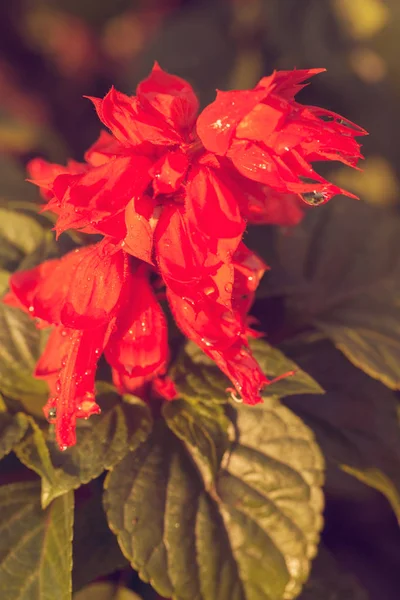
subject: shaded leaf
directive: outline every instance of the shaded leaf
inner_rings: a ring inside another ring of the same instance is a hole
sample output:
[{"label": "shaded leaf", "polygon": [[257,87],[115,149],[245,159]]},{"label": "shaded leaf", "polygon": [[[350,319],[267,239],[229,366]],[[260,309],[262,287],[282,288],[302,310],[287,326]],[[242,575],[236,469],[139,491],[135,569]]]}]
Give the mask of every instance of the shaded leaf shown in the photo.
[{"label": "shaded leaf", "polygon": [[324,386],[326,393],[323,398],[305,395],[287,399],[285,403],[313,429],[329,466],[333,469],[333,476],[331,480],[328,469],[327,490],[336,483],[335,471],[339,469],[378,490],[386,496],[400,521],[400,435],[399,402],[395,393],[357,369],[328,341],[321,341],[313,344],[286,346],[287,351]]},{"label": "shaded leaf", "polygon": [[[230,432],[232,446],[224,455],[213,486],[206,491],[207,483],[196,468],[197,457],[185,438],[185,446],[161,421],[145,443],[128,455],[111,472],[106,479],[105,505],[110,527],[117,535],[122,550],[144,581],[149,581],[161,595],[179,600],[289,600],[297,595],[308,575],[311,559],[315,553],[321,526],[323,461],[310,430],[292,413],[270,396],[261,409],[241,406],[236,412],[236,427],[240,439],[235,441],[233,427]],[[192,411],[193,405],[187,408],[182,403],[182,410]]]},{"label": "shaded leaf", "polygon": [[7,412],[0,412],[0,460],[9,453],[24,436],[29,424],[27,416],[23,413],[18,413],[13,415]]},{"label": "shaded leaf", "polygon": [[86,421],[77,421],[77,444],[63,452],[58,449],[53,427],[49,427],[47,432],[41,430],[31,419],[31,432],[15,449],[18,458],[28,467],[40,475],[42,479],[42,503],[45,508],[54,499],[70,490],[75,489],[97,477],[106,469],[110,469],[124,457],[130,449],[133,449],[146,439],[151,429],[151,418],[149,408],[137,398],[129,396],[130,402],[115,402],[115,398],[108,396],[98,400],[103,409],[102,414],[93,416]]},{"label": "shaded leaf", "polygon": [[74,595],[72,600],[142,600],[139,596],[130,590],[117,584],[106,582],[95,583],[87,587]]},{"label": "shaded leaf", "polygon": [[332,339],[335,344],[355,365],[395,390],[400,387],[400,254],[400,219],[395,213],[378,209],[350,199],[338,198],[333,202],[310,212],[302,224],[287,233],[281,232],[277,244],[277,255],[266,258],[272,266],[271,272],[267,274],[263,283],[263,293],[269,295],[285,295],[287,306],[294,322],[299,326],[312,325]]},{"label": "shaded leaf", "polygon": [[0,392],[13,399],[22,402],[29,412],[31,405],[42,406],[46,400],[48,392],[46,383],[33,377],[32,373],[42,350],[42,344],[47,332],[36,329],[34,321],[19,309],[5,305],[0,303]]},{"label": "shaded leaf", "polygon": [[286,356],[278,349],[272,346],[263,340],[256,339],[251,341],[250,345],[253,353],[265,374],[272,380],[287,373],[291,374],[264,388],[263,395],[275,395],[280,397],[284,397],[295,394],[323,394],[324,390],[309,374],[301,369],[296,363]]},{"label": "shaded leaf", "polygon": [[305,585],[304,589],[298,600],[368,600],[368,594],[353,576],[340,568],[331,554],[322,546],[319,550],[318,555],[314,561],[310,578]]},{"label": "shaded leaf", "polygon": [[0,586],[3,600],[71,600],[72,543],[73,509],[74,501],[72,492],[54,501],[46,511],[42,511],[40,504],[40,485],[36,482],[27,482],[0,486]]},{"label": "shaded leaf", "polygon": [[73,555],[73,590],[77,591],[100,577],[103,577],[127,566],[128,562],[122,553],[115,537],[109,528],[102,505],[102,489],[100,481],[96,481],[85,487],[84,497],[77,505],[75,511]]}]

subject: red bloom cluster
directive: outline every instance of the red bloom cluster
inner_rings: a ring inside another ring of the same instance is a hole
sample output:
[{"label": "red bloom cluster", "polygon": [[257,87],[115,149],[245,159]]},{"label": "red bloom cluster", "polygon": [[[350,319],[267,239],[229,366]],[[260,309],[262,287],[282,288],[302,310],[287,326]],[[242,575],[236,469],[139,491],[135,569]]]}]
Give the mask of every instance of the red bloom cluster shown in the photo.
[{"label": "red bloom cluster", "polygon": [[138,86],[137,96],[129,97],[113,89],[102,99],[91,98],[101,120],[111,133],[103,132],[86,154],[84,163],[70,162],[65,168],[37,159],[29,164],[30,177],[39,186],[47,202],[44,208],[57,214],[56,235],[70,228],[104,236],[101,242],[77,250],[58,260],[51,260],[30,271],[16,273],[11,279],[11,291],[5,300],[24,309],[42,325],[54,327],[35,374],[48,380],[53,393],[45,409],[48,419],[55,422],[58,441],[62,449],[75,443],[75,420],[99,412],[93,393],[96,364],[102,353],[112,368],[114,381],[121,390],[134,390],[151,380],[156,391],[171,399],[174,394],[173,384],[164,378],[168,360],[167,327],[157,297],[165,294],[173,315],[182,332],[201,347],[230,379],[244,402],[252,404],[260,401],[260,389],[268,382],[249,350],[247,337],[254,334],[248,326],[247,314],[266,265],[242,243],[246,223],[295,224],[301,219],[305,204],[324,202],[337,193],[348,193],[325,180],[310,165],[318,160],[337,160],[354,167],[361,155],[355,137],[366,132],[331,112],[298,104],[293,98],[306,78],[321,70],[278,72],[264,79],[251,91],[218,92],[216,100],[197,117],[198,101],[189,83],[155,66],[149,77]]}]

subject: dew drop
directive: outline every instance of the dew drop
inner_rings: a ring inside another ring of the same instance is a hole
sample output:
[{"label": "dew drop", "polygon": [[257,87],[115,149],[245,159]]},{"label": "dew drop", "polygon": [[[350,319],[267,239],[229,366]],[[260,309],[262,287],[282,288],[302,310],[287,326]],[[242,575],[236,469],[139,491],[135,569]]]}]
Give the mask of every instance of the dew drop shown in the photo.
[{"label": "dew drop", "polygon": [[232,282],[231,284],[230,282],[226,284],[224,289],[227,293],[231,293],[233,291],[233,287]]},{"label": "dew drop", "polygon": [[240,397],[236,395],[234,391],[231,391],[230,396],[233,401],[237,403],[243,403],[243,399]]},{"label": "dew drop", "polygon": [[303,201],[312,206],[316,206],[320,204],[324,203],[327,197],[325,193],[323,192],[316,191],[312,191],[310,192],[306,192],[302,194],[301,195]]},{"label": "dew drop", "polygon": [[57,414],[56,407],[51,407],[48,412],[48,418],[51,419],[55,419]]},{"label": "dew drop", "polygon": [[201,337],[201,341],[205,346],[210,347],[214,346],[215,344],[216,343],[207,338],[203,337],[202,339]]},{"label": "dew drop", "polygon": [[34,306],[30,305],[28,309],[29,312],[33,313],[34,311]]},{"label": "dew drop", "polygon": [[210,286],[204,288],[204,293],[207,297],[208,296],[214,293],[215,290],[214,287]]}]

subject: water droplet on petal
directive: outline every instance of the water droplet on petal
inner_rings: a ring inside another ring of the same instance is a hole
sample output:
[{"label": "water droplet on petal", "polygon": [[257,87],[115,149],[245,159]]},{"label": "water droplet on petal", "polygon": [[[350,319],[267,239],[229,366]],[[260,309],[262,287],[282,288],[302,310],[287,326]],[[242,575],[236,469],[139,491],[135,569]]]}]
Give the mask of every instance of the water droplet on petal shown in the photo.
[{"label": "water droplet on petal", "polygon": [[243,398],[240,397],[235,394],[235,392],[231,391],[230,395],[232,400],[237,403],[243,403]]},{"label": "water droplet on petal", "polygon": [[233,289],[233,287],[232,283],[228,282],[229,283],[225,284],[225,290],[227,293],[231,293]]},{"label": "water droplet on petal", "polygon": [[34,306],[30,305],[28,309],[29,312],[33,313],[34,311]]}]

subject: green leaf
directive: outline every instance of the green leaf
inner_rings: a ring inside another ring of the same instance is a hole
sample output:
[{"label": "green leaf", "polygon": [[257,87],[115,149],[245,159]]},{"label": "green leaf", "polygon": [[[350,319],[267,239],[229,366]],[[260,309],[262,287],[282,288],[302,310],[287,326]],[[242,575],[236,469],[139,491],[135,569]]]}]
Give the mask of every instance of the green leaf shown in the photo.
[{"label": "green leaf", "polygon": [[[326,393],[323,398],[305,395],[288,399],[284,402],[313,429],[329,466],[327,484],[327,490],[336,485],[336,473],[337,469],[354,477],[384,494],[390,502],[395,513],[400,521],[400,437],[399,400],[394,392],[356,368],[328,341],[321,341],[313,344],[303,345],[292,345],[290,351],[297,362],[308,371],[324,386]],[[332,479],[329,475],[332,468]]]},{"label": "green leaf", "polygon": [[20,441],[26,433],[29,423],[27,416],[23,413],[18,413],[14,415],[6,412],[0,412],[0,460],[10,452]]},{"label": "green leaf", "polygon": [[[171,375],[182,397],[191,402],[198,400],[217,402],[228,403],[229,396],[226,390],[232,383],[224,376],[213,361],[203,353],[197,345],[192,342],[188,342],[179,356],[172,369]],[[266,387],[263,395],[272,395],[283,396],[302,393],[309,393],[322,394],[323,390],[319,384],[280,351],[263,340],[251,340],[250,345],[253,353],[264,372],[271,380],[291,371],[291,375]]]},{"label": "green leaf", "polygon": [[400,219],[397,213],[381,210],[347,198],[338,198],[333,202],[310,212],[302,224],[291,231],[290,235],[279,234],[275,255],[265,257],[273,269],[266,275],[263,285],[265,295],[285,295],[287,307],[296,326],[313,326],[328,336],[335,344],[355,365],[393,389],[400,389]]},{"label": "green leaf", "polygon": [[293,361],[286,356],[279,350],[263,340],[252,340],[250,344],[253,353],[264,373],[272,380],[287,373],[291,374],[264,388],[263,395],[274,395],[282,397],[299,394],[323,394],[324,390],[308,373],[304,371]]},{"label": "green leaf", "polygon": [[310,578],[307,582],[302,593],[297,600],[368,600],[368,596],[366,592],[352,575],[344,571],[339,567],[334,558],[324,547],[320,547],[318,555],[314,561]]},{"label": "green leaf", "polygon": [[181,439],[202,475],[206,489],[212,489],[224,454],[228,450],[229,444],[228,430],[231,425],[230,421],[225,415],[220,405],[216,404],[207,406],[203,405],[194,406],[182,400],[177,400],[163,405],[163,414],[169,427],[179,439]]},{"label": "green leaf", "polygon": [[208,401],[212,400],[212,404],[221,403],[227,403],[228,399],[228,395],[226,389],[230,384],[229,380],[224,376],[216,365],[214,361],[207,357],[195,343],[188,341],[180,353],[170,372],[172,378],[179,391],[180,396],[191,402],[196,401]]},{"label": "green leaf", "polygon": [[87,587],[74,595],[73,600],[142,600],[139,596],[130,590],[117,584],[105,582],[103,583],[95,583]]},{"label": "green leaf", "polygon": [[0,392],[13,399],[22,402],[29,412],[31,404],[42,406],[47,398],[48,392],[46,383],[33,377],[33,370],[42,350],[43,338],[48,334],[41,330],[37,329],[32,319],[20,310],[0,303]]},{"label": "green leaf", "polygon": [[2,600],[71,600],[72,542],[73,512],[74,501],[72,492],[54,501],[46,511],[42,511],[40,504],[40,485],[36,482],[26,482],[0,486],[0,588],[2,592]]},{"label": "green leaf", "polygon": [[[230,430],[231,446],[224,455],[213,486],[203,479],[199,459],[205,432],[212,436],[212,429],[199,411],[195,437],[190,431],[186,436],[180,426],[179,432],[184,444],[160,421],[147,441],[127,456],[111,471],[106,480],[105,507],[111,529],[116,533],[122,550],[144,581],[149,581],[161,595],[179,600],[280,600],[295,598],[308,576],[311,559],[315,553],[321,526],[323,459],[310,430],[275,398],[269,396],[262,408],[239,407],[236,412],[236,427]],[[182,422],[194,418],[193,407],[181,402]],[[195,452],[192,446],[199,440],[199,450]],[[178,417],[174,414],[174,428]],[[218,446],[218,435],[213,444]]]},{"label": "green leaf", "polygon": [[85,491],[75,509],[73,556],[73,590],[77,591],[100,577],[108,575],[127,566],[128,562],[122,553],[115,537],[109,528],[102,505],[102,489],[100,481],[96,480],[85,487]]},{"label": "green leaf", "polygon": [[[133,449],[146,439],[151,429],[151,418],[149,408],[138,399],[131,396],[127,397],[130,402],[115,403],[115,399],[109,396],[98,400],[103,409],[102,415],[94,415],[86,421],[77,421],[77,444],[64,452],[60,452],[55,439],[53,427],[49,427],[47,433],[43,431],[31,420],[32,431],[15,449],[18,458],[28,467],[40,475],[42,479],[42,504],[45,508],[52,500],[70,490],[75,489],[97,477],[106,469],[110,469],[125,456],[128,451]],[[107,411],[107,401],[112,407]]]},{"label": "green leaf", "polygon": [[42,227],[33,219],[25,215],[12,210],[0,207],[0,267],[10,270],[22,260],[23,256],[32,253],[41,243],[43,239],[44,231]]}]

